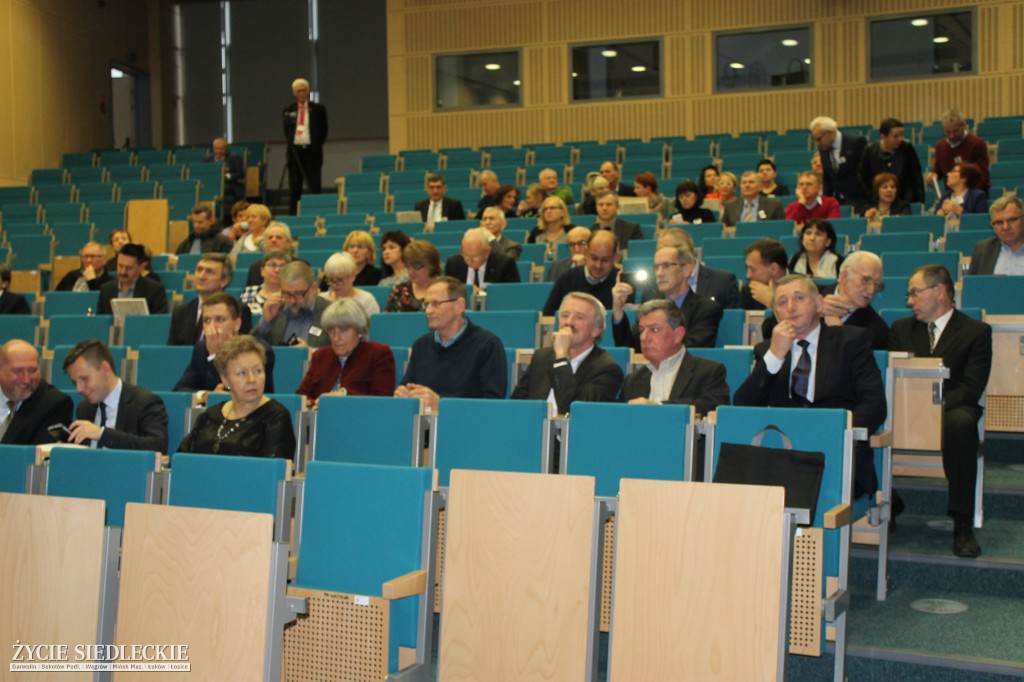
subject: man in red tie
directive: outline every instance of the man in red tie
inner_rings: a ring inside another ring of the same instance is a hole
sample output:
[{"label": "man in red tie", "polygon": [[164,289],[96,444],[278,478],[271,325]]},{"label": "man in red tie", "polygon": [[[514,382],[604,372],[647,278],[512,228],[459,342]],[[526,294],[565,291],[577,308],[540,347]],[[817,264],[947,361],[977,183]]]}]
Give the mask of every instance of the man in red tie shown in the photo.
[{"label": "man in red tie", "polygon": [[299,78],[293,82],[292,88],[296,101],[284,109],[283,116],[284,133],[287,144],[287,163],[290,185],[290,213],[294,215],[305,186],[313,194],[321,193],[321,170],[323,162],[323,145],[327,138],[328,127],[326,109],[321,105],[310,101],[310,85],[306,79]]}]

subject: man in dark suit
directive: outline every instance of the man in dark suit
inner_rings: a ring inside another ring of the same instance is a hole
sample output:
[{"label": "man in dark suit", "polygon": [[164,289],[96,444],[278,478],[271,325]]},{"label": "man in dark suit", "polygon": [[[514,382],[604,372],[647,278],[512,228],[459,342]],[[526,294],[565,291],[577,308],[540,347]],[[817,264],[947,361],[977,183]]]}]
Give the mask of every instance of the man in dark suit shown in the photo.
[{"label": "man in dark suit", "polygon": [[14,339],[0,347],[0,389],[2,393],[0,405],[0,444],[34,445],[53,442],[53,438],[48,434],[48,427],[55,424],[70,425],[74,408],[71,398],[41,379],[38,353],[34,346],[23,340]]},{"label": "man in dark suit", "polygon": [[521,282],[519,272],[514,260],[507,256],[493,251],[491,244],[490,233],[486,228],[470,228],[463,236],[460,253],[450,257],[445,264],[444,274],[467,284],[483,289],[490,283]]},{"label": "man in dark suit", "polygon": [[79,252],[81,264],[80,268],[67,273],[56,286],[56,291],[95,291],[112,279],[110,273],[106,270],[105,265],[107,259],[104,247],[97,242],[91,241],[85,244]]},{"label": "man in dark suit", "polygon": [[290,185],[289,212],[294,216],[305,185],[313,195],[321,192],[321,172],[323,161],[323,146],[328,136],[328,123],[326,109],[320,104],[310,101],[310,85],[306,79],[298,78],[291,83],[295,101],[284,108],[283,116],[283,128],[285,140],[287,144],[287,165]]},{"label": "man in dark suit", "polygon": [[776,239],[762,239],[749,244],[744,250],[747,269],[747,281],[740,295],[740,307],[746,310],[764,310],[771,306],[774,287],[777,281],[788,273],[788,261],[784,245]]},{"label": "man in dark suit", "polygon": [[968,274],[975,275],[1024,275],[1024,201],[1015,196],[1004,196],[994,200],[989,209],[993,231],[996,236],[978,241],[974,248]]},{"label": "man in dark suit", "polygon": [[503,233],[508,223],[502,207],[492,206],[484,209],[480,218],[481,224],[491,235],[490,240],[491,248],[497,253],[507,256],[517,262],[522,252],[522,244],[510,239]]},{"label": "man in dark suit", "polygon": [[445,179],[441,174],[429,173],[426,177],[426,183],[425,188],[428,194],[429,198],[416,203],[415,210],[419,211],[425,224],[432,225],[443,220],[464,220],[466,217],[461,201],[444,196],[447,188]]},{"label": "man in dark suit", "polygon": [[11,267],[5,264],[0,264],[0,314],[11,314],[26,315],[32,313],[27,301],[23,295],[9,291],[12,277]]},{"label": "man in dark suit", "polygon": [[[779,320],[770,338],[757,345],[754,350],[756,362],[752,372],[735,393],[733,404],[750,406],[833,408],[849,410],[853,413],[853,427],[863,427],[873,434],[883,423],[887,415],[887,406],[881,374],[875,361],[867,334],[861,329],[850,326],[829,326],[820,323],[822,300],[813,281],[802,275],[787,275],[776,283],[774,294],[774,311]],[[859,442],[856,448],[854,468],[854,496],[874,493],[878,486],[871,447],[865,442]]]},{"label": "man in dark suit", "polygon": [[224,202],[225,216],[230,216],[231,207],[234,203],[245,199],[246,193],[245,187],[246,175],[244,163],[241,157],[231,152],[227,141],[221,137],[217,137],[212,144],[212,153],[204,154],[204,163],[222,163],[224,170]]},{"label": "man in dark suit", "polygon": [[613,161],[606,161],[600,165],[600,174],[609,184],[609,190],[619,196],[625,196],[632,197],[636,196],[635,190],[633,186],[621,182],[621,165]]},{"label": "man in dark suit", "polygon": [[[686,322],[684,344],[689,347],[715,347],[719,324],[723,315],[723,308],[714,301],[691,291],[689,284],[689,278],[696,264],[695,255],[686,247],[665,246],[658,249],[655,254],[653,268],[656,288],[644,287],[642,291],[642,302],[662,298],[670,301],[682,310]],[[628,317],[624,311],[625,304],[633,299],[634,289],[630,284],[624,281],[620,280],[613,289],[613,334],[616,346],[633,348],[639,352],[641,347],[637,328],[631,329]]]},{"label": "man in dark suit", "polygon": [[[241,311],[245,308],[232,296],[222,291],[208,295],[202,310],[204,335],[194,343],[192,358],[173,390],[178,391],[210,391],[220,389],[221,380],[213,361],[224,342],[240,333],[242,324]],[[265,393],[274,393],[273,375],[275,358],[272,348],[262,339],[256,340],[263,345],[266,354],[265,365]]]},{"label": "man in dark suit", "polygon": [[616,257],[618,250],[618,242],[613,232],[606,231],[595,231],[591,235],[584,267],[571,269],[560,277],[555,283],[543,308],[543,315],[554,316],[565,296],[571,291],[580,291],[593,295],[607,308],[612,306],[612,290],[617,281],[616,272]]},{"label": "man in dark suit", "polygon": [[552,346],[540,349],[535,352],[526,372],[517,384],[511,395],[513,399],[548,400],[560,416],[569,412],[574,401],[613,402],[622,387],[623,374],[622,369],[609,353],[595,345],[604,331],[606,312],[604,305],[590,294],[571,292],[562,300],[559,312],[559,329],[552,335]]},{"label": "man in dark suit", "polygon": [[201,204],[194,207],[190,217],[192,229],[189,234],[175,249],[175,254],[195,254],[213,252],[229,253],[235,244],[232,240],[214,229],[214,217],[210,206]]},{"label": "man in dark suit", "polygon": [[894,174],[898,178],[899,198],[908,203],[922,203],[925,199],[923,177],[919,159],[912,143],[904,139],[904,126],[897,118],[886,118],[879,125],[880,139],[867,145],[861,158],[859,171],[861,184],[866,188],[872,187],[875,176],[886,172]]},{"label": "man in dark suit", "polygon": [[726,370],[723,364],[694,356],[685,350],[686,322],[684,312],[670,301],[662,299],[649,301],[640,306],[637,313],[640,331],[640,349],[648,363],[634,371],[626,378],[621,399],[632,404],[691,404],[699,414],[705,415],[722,405],[729,405],[729,388],[726,382]]},{"label": "man in dark suit", "polygon": [[[203,333],[203,309],[211,296],[222,293],[231,281],[233,273],[232,262],[222,253],[208,253],[203,255],[196,265],[194,276],[194,287],[198,293],[197,297],[176,307],[173,312],[167,345],[192,345],[201,340]],[[240,333],[248,334],[251,328],[252,318],[248,306],[243,306],[239,321],[241,326]]]},{"label": "man in dark suit", "polygon": [[810,126],[811,135],[818,150],[822,166],[824,194],[834,198],[841,204],[853,206],[859,213],[867,202],[867,188],[863,186],[859,177],[860,162],[868,142],[864,137],[846,134],[839,131],[836,121],[830,117],[820,116],[811,121]]},{"label": "man in dark suit", "polygon": [[[715,301],[724,308],[740,308],[740,289],[736,275],[728,271],[707,267],[698,260],[689,278],[689,286],[692,291]],[[692,237],[684,228],[672,227],[662,231],[657,244],[658,248],[668,245],[686,248],[694,254],[696,251]]]},{"label": "man in dark suit", "polygon": [[595,200],[598,219],[591,228],[594,232],[602,230],[608,230],[613,232],[617,238],[620,248],[628,248],[628,242],[632,239],[643,239],[643,235],[639,224],[618,218],[619,208],[619,199],[617,193],[606,191],[597,195]]},{"label": "man in dark suit", "polygon": [[572,269],[584,266],[586,262],[587,254],[589,247],[589,239],[592,235],[590,228],[575,226],[566,235],[569,256],[552,262],[545,276],[545,281],[555,282],[564,274]]},{"label": "man in dark suit", "polygon": [[118,376],[114,367],[114,359],[108,347],[98,340],[93,339],[81,342],[69,351],[62,366],[84,399],[77,407],[77,420],[70,425],[70,442],[77,444],[88,443],[95,448],[150,450],[166,453],[168,446],[168,415],[161,399],[146,389],[124,383]]},{"label": "man in dark suit", "polygon": [[303,261],[296,260],[289,263],[280,271],[281,292],[268,295],[263,307],[263,318],[253,331],[253,335],[272,345],[297,345],[318,348],[330,344],[329,337],[321,326],[321,317],[329,302],[324,298],[320,297],[315,275],[309,265]]},{"label": "man in dark suit", "polygon": [[954,286],[949,272],[941,266],[929,265],[916,269],[909,278],[907,299],[914,316],[897,320],[891,328],[889,350],[913,352],[916,357],[942,357],[943,365],[950,369],[950,378],[943,381],[943,466],[948,482],[948,514],[954,521],[953,551],[957,556],[972,558],[980,555],[981,550],[972,530],[979,444],[978,423],[984,411],[980,403],[985,391],[992,365],[992,331],[989,325],[973,319],[953,308]]},{"label": "man in dark suit", "polygon": [[166,292],[161,284],[142,276],[143,266],[148,260],[143,246],[132,243],[122,246],[117,256],[118,279],[107,283],[101,286],[97,310],[97,314],[104,315],[112,313],[111,300],[115,298],[144,298],[147,302],[149,314],[162,314],[168,312]]},{"label": "man in dark suit", "polygon": [[741,200],[727,203],[722,211],[721,221],[725,226],[735,227],[738,223],[785,219],[785,210],[782,204],[778,199],[767,197],[761,194],[761,181],[759,175],[753,171],[748,171],[742,174],[740,184]]}]

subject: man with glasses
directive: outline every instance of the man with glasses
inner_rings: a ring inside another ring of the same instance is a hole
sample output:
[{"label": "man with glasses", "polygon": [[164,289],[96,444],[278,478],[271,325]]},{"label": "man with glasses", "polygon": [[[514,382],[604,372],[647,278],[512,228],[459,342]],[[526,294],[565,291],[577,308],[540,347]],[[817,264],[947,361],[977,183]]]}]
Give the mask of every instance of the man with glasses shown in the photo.
[{"label": "man with glasses", "polygon": [[1005,196],[993,201],[989,210],[994,237],[978,241],[974,247],[968,275],[1024,275],[1024,223],[1021,218],[1024,213],[1024,201],[1015,196]]},{"label": "man with glasses", "polygon": [[317,348],[330,344],[329,338],[320,325],[321,316],[330,302],[319,296],[315,275],[307,263],[297,260],[289,263],[279,272],[281,293],[269,293],[263,307],[263,317],[252,334],[272,345],[295,345]]},{"label": "man with glasses", "polygon": [[440,276],[432,280],[424,296],[423,307],[430,331],[414,342],[405,374],[394,395],[398,397],[413,397],[421,399],[425,407],[436,411],[440,397],[505,399],[508,386],[508,372],[506,356],[501,340],[491,332],[472,323],[466,316],[466,286],[462,281],[448,276]]},{"label": "man with glasses", "polygon": [[935,145],[935,158],[932,171],[926,174],[925,182],[929,184],[935,179],[942,183],[955,165],[962,162],[968,162],[977,165],[982,173],[982,179],[976,188],[988,193],[990,189],[989,158],[987,143],[983,139],[969,131],[963,112],[956,109],[949,109],[939,118],[946,136]]},{"label": "man with glasses", "polygon": [[617,254],[619,244],[615,234],[609,231],[595,231],[590,235],[585,267],[571,269],[560,277],[555,283],[543,308],[543,314],[547,316],[555,315],[565,295],[572,291],[580,291],[593,295],[607,308],[612,306],[612,290],[617,280],[615,275]]},{"label": "man with glasses", "polygon": [[[197,297],[176,307],[173,312],[167,345],[193,345],[203,338],[203,311],[210,296],[224,291],[231,281],[233,273],[232,263],[224,254],[211,252],[203,255],[196,265],[194,275],[194,287],[198,293]],[[240,316],[241,333],[248,334],[253,321],[248,306],[244,306]]]},{"label": "man with glasses", "polygon": [[890,334],[889,349],[895,351],[910,351],[917,357],[941,357],[943,365],[950,370],[950,378],[943,381],[943,467],[948,483],[947,513],[954,521],[953,553],[959,557],[974,558],[982,553],[972,529],[975,499],[979,442],[978,423],[984,413],[981,404],[992,366],[992,327],[954,309],[954,284],[949,272],[943,266],[927,265],[914,271],[908,281],[907,302],[914,316],[895,321]]},{"label": "man with glasses", "polygon": [[[295,242],[287,225],[278,221],[274,221],[267,226],[261,239],[256,242],[260,250],[267,254],[277,251],[285,251],[294,259],[296,253]],[[263,281],[262,270],[262,260],[256,260],[249,267],[246,286],[262,285]]]},{"label": "man with glasses", "polygon": [[65,274],[56,287],[57,291],[74,291],[78,292],[95,291],[112,279],[110,273],[106,271],[105,264],[107,259],[104,247],[96,241],[90,241],[83,246],[79,253],[81,263],[81,267]]},{"label": "man with glasses", "polygon": [[83,398],[77,408],[77,420],[71,424],[69,442],[97,448],[147,450],[168,453],[168,417],[164,404],[160,398],[146,389],[123,382],[118,376],[114,359],[108,347],[97,339],[81,341],[68,352],[63,362],[63,368]]},{"label": "man with glasses", "polygon": [[[491,233],[485,228],[479,227],[467,230],[462,240],[460,253],[450,256],[445,265],[444,274],[481,289],[492,283],[521,282],[519,272],[514,260],[510,257],[492,250]],[[492,207],[484,212],[496,212],[500,214],[500,210]]]},{"label": "man with glasses", "polygon": [[442,175],[435,173],[429,173],[426,177],[425,188],[429,198],[415,203],[415,210],[419,211],[425,224],[431,225],[444,220],[464,220],[466,216],[462,205],[459,200],[451,198],[445,196],[447,187],[445,179]]},{"label": "man with glasses", "polygon": [[577,226],[569,230],[566,237],[570,256],[557,260],[552,263],[545,277],[545,281],[555,282],[564,274],[572,269],[585,265],[589,246],[589,240],[592,234],[589,228]]},{"label": "man with glasses", "polygon": [[867,142],[864,137],[842,133],[834,119],[826,116],[820,116],[810,121],[810,131],[820,160],[824,186],[823,194],[834,198],[841,204],[854,206],[859,212],[867,201],[866,188],[862,186],[859,177],[859,167]]},{"label": "man with glasses", "polygon": [[[648,287],[643,290],[641,304],[651,300],[664,299],[670,301],[683,312],[684,345],[688,347],[715,347],[719,324],[723,315],[723,309],[717,302],[693,292],[689,284],[689,279],[696,265],[696,258],[691,250],[685,247],[663,246],[655,252],[653,268],[656,290]],[[622,281],[620,271],[620,280],[613,289],[613,334],[616,346],[633,348],[641,353],[641,342],[639,328],[632,328],[624,310],[625,304],[633,299],[634,289],[630,284]]]}]

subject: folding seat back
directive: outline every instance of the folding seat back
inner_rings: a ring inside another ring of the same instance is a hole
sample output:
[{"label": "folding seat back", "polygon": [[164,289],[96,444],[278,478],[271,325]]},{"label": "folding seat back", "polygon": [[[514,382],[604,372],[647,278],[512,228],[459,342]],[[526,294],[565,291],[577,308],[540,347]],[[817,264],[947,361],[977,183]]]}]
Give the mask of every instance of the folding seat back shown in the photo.
[{"label": "folding seat back", "polygon": [[81,153],[64,153],[62,156],[62,166],[66,168],[88,167],[96,164],[96,156],[94,152],[83,152]]},{"label": "folding seat back", "polygon": [[23,493],[30,492],[28,488],[28,467],[35,464],[36,448],[32,445],[17,445],[1,444],[0,449],[0,493]]},{"label": "folding seat back", "polygon": [[541,282],[533,283],[525,282],[523,283],[497,283],[488,285],[486,292],[486,308],[488,312],[505,311],[531,311],[536,313],[542,309],[548,297],[553,286],[553,282]]},{"label": "folding seat back", "polygon": [[702,358],[715,361],[724,365],[726,369],[726,381],[730,388],[730,396],[734,393],[749,375],[753,365],[753,352],[751,348],[687,348],[687,352]]},{"label": "folding seat back", "polygon": [[420,337],[428,332],[424,319],[421,315],[413,314],[394,314],[378,313],[371,316],[370,339],[391,346],[410,346]]},{"label": "folding seat back", "polygon": [[278,513],[279,490],[281,483],[291,479],[291,463],[284,459],[203,454],[180,453],[174,457],[169,486],[168,505],[260,513],[275,515]]},{"label": "folding seat back", "polygon": [[192,407],[193,399],[193,394],[187,392],[153,391],[163,402],[168,415],[168,455],[174,455],[187,432],[189,423],[189,413]]},{"label": "folding seat back", "polygon": [[47,472],[46,495],[98,499],[106,501],[106,526],[124,526],[125,505],[130,502],[147,503],[158,500],[153,474],[160,469],[160,456],[152,451],[55,447],[51,450]]},{"label": "folding seat back", "polygon": [[963,278],[963,290],[961,303],[964,308],[975,307],[984,309],[988,314],[1015,315],[1024,314],[1024,278],[993,275],[970,275]]},{"label": "folding seat back", "polygon": [[152,315],[137,315],[127,316],[124,321],[124,328],[121,344],[133,348],[138,348],[144,345],[160,345],[166,343],[171,320],[171,314],[154,314]]},{"label": "folding seat back", "polygon": [[141,345],[137,351],[133,350],[135,366],[135,379],[133,383],[153,391],[171,391],[175,385],[190,361],[193,350],[191,346]]},{"label": "folding seat back", "polygon": [[418,465],[423,455],[419,400],[411,398],[376,397],[370,396],[322,396],[318,403],[313,445],[313,458],[320,461],[401,466]]},{"label": "folding seat back", "polygon": [[360,164],[360,171],[364,173],[371,171],[382,171],[384,172],[393,171],[397,169],[398,155],[386,154],[384,155],[366,155],[362,157]]},{"label": "folding seat back", "polygon": [[975,229],[963,230],[962,231],[946,233],[944,243],[944,250],[948,252],[960,253],[966,256],[970,256],[973,252],[975,244],[979,241],[991,238],[994,235],[990,229]]},{"label": "folding seat back", "polygon": [[860,249],[881,255],[889,251],[929,251],[932,235],[926,232],[886,232],[879,234],[863,234],[860,239]]},{"label": "folding seat back", "polygon": [[894,232],[907,233],[927,233],[935,235],[942,235],[945,229],[945,217],[937,215],[897,215],[884,218],[882,222],[882,234]]},{"label": "folding seat back", "polygon": [[299,203],[299,215],[313,215],[336,214],[341,213],[340,208],[341,204],[340,197],[335,193],[330,194],[305,194]]},{"label": "folding seat back", "polygon": [[5,343],[13,339],[21,339],[33,344],[35,343],[36,329],[40,319],[32,315],[25,315],[21,316],[7,315],[0,326],[0,344]]},{"label": "folding seat back", "polygon": [[47,347],[52,348],[64,345],[73,345],[83,340],[90,339],[98,339],[109,346],[112,328],[113,318],[109,315],[55,315],[44,321],[46,331],[45,338]]},{"label": "folding seat back", "polygon": [[504,346],[515,348],[534,348],[538,346],[538,338],[537,329],[538,319],[536,311],[518,311],[476,312],[469,315],[475,324],[495,334],[502,342]]},{"label": "folding seat back", "polygon": [[203,163],[204,158],[208,151],[206,148],[177,148],[173,151],[175,163],[187,165]]},{"label": "folding seat back", "polygon": [[899,277],[908,278],[916,268],[926,265],[934,264],[941,265],[947,269],[953,277],[955,282],[959,273],[959,262],[960,254],[956,252],[929,252],[925,251],[913,252],[900,252],[893,251],[882,254],[883,269],[887,277]]},{"label": "folding seat back", "polygon": [[275,393],[295,393],[301,383],[309,357],[309,349],[301,347],[289,347],[281,346],[274,349],[275,358],[274,377]]},{"label": "folding seat back", "polygon": [[704,238],[701,248],[703,259],[724,256],[740,256],[744,255],[744,249],[755,241],[766,237],[758,232],[757,234],[746,234],[741,238]]}]

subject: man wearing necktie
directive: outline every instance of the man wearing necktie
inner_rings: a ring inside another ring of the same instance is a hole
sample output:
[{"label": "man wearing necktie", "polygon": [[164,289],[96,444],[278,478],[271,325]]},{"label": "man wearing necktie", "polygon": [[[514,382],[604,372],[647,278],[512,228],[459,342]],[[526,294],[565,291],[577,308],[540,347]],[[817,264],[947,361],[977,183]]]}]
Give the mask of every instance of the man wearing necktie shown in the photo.
[{"label": "man wearing necktie", "polygon": [[840,204],[854,206],[859,212],[867,201],[866,189],[861,183],[859,175],[860,162],[868,141],[863,137],[849,133],[842,134],[835,119],[825,116],[820,116],[811,121],[809,127],[813,141],[819,151],[822,168],[823,182],[823,193],[827,196],[835,198]]},{"label": "man wearing necktie", "polygon": [[425,224],[433,225],[444,220],[465,220],[466,218],[462,204],[459,200],[451,198],[445,196],[447,188],[445,179],[441,174],[429,173],[426,178],[425,188],[429,198],[415,203],[415,210],[419,211]]},{"label": "man wearing necktie", "polygon": [[[864,329],[850,326],[829,326],[821,323],[823,301],[814,282],[805,276],[793,274],[778,279],[774,293],[774,312],[779,321],[770,338],[757,345],[754,350],[756,361],[753,371],[736,392],[734,405],[847,409],[853,413],[853,426],[866,428],[872,434],[884,423],[887,412],[883,382],[870,345],[870,338]],[[865,441],[856,445],[854,481],[854,496],[872,494],[877,488],[877,477],[874,468],[872,450]]]},{"label": "man wearing necktie", "polygon": [[490,283],[520,282],[519,271],[513,259],[492,249],[490,232],[486,228],[480,227],[467,230],[462,240],[460,252],[450,257],[445,264],[444,274],[477,288],[485,288]]},{"label": "man wearing necktie", "polygon": [[781,200],[761,195],[761,181],[759,175],[753,171],[747,171],[741,176],[740,187],[741,200],[727,203],[722,210],[722,221],[724,225],[732,227],[738,223],[785,219],[785,210]]},{"label": "man wearing necktie", "polygon": [[323,146],[327,138],[328,129],[326,109],[320,104],[310,101],[310,84],[306,79],[300,78],[293,81],[292,88],[296,101],[285,108],[283,115],[284,134],[287,144],[287,164],[290,186],[290,213],[294,215],[305,185],[313,195],[321,192],[321,170],[323,162]]},{"label": "man wearing necktie", "polygon": [[942,357],[943,365],[950,370],[950,378],[943,381],[943,466],[948,483],[947,513],[954,521],[954,555],[970,558],[980,556],[981,548],[972,532],[979,446],[978,422],[984,412],[980,402],[988,382],[992,361],[992,331],[989,325],[972,318],[953,308],[954,285],[949,272],[943,266],[929,265],[914,270],[908,282],[907,302],[914,315],[894,322],[889,337],[889,350],[913,352],[916,357]]}]

